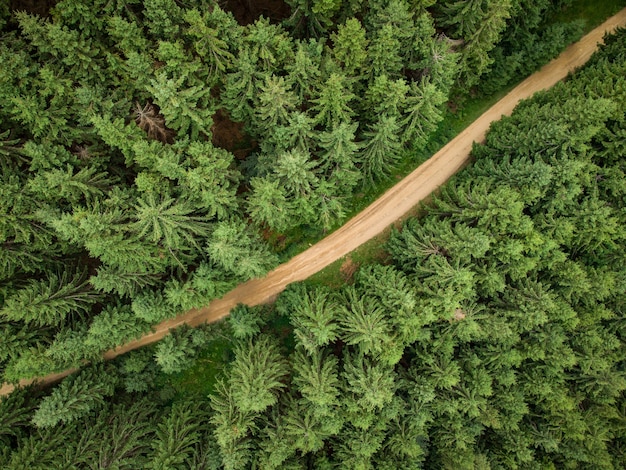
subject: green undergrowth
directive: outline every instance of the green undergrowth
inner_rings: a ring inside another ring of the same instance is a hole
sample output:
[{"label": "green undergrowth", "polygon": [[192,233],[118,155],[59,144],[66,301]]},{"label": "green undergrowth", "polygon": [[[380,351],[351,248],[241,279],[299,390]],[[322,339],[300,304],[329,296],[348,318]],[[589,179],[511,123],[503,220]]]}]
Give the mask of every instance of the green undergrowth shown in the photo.
[{"label": "green undergrowth", "polygon": [[[226,328],[207,343],[207,345],[199,351],[191,366],[180,372],[169,374],[159,372],[157,380],[158,388],[162,390],[165,399],[184,400],[189,396],[205,397],[214,392],[216,381],[225,370],[234,357],[233,350],[238,341],[230,333],[230,329]],[[278,332],[282,348],[288,353],[292,352],[296,344],[288,317],[277,315],[272,305],[264,307],[264,313],[269,318],[263,329],[269,331]]]},{"label": "green undergrowth", "polygon": [[555,14],[549,24],[560,23],[566,23],[578,20],[582,20],[584,23],[583,33],[587,33],[618,12],[622,9],[626,7],[626,0],[604,0],[600,1],[594,0],[577,0],[565,9]]},{"label": "green undergrowth", "polygon": [[215,383],[217,378],[231,358],[232,345],[228,338],[223,337],[219,337],[209,342],[207,346],[200,351],[192,366],[179,373],[171,374],[167,374],[161,373],[158,381],[163,389],[171,389],[176,397],[183,397],[189,395],[193,395],[206,396],[213,392]]}]

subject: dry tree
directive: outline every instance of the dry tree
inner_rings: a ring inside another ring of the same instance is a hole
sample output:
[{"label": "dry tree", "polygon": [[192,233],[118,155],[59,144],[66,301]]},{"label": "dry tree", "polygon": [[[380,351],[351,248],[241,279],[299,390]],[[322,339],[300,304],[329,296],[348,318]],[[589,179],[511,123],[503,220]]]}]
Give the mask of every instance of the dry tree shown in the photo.
[{"label": "dry tree", "polygon": [[133,113],[137,125],[146,132],[149,137],[164,143],[173,143],[174,139],[174,130],[167,128],[164,117],[160,112],[157,106],[148,101],[142,108],[139,102],[135,102]]}]

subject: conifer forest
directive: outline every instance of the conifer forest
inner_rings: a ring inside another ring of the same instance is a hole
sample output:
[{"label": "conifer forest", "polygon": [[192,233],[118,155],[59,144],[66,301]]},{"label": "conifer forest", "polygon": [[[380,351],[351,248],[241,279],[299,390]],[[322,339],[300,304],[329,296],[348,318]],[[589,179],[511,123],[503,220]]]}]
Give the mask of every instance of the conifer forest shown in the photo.
[{"label": "conifer forest", "polygon": [[[74,367],[80,370],[54,385],[19,387],[0,399],[0,468],[10,470],[90,469],[367,470],[626,469],[626,28],[608,36],[586,65],[555,86],[519,103],[512,116],[493,122],[485,142],[473,145],[472,160],[385,240],[376,259],[357,267],[340,285],[310,281],[290,285],[271,305],[239,306],[222,322],[176,329],[158,343],[103,362],[102,353],[148,333],[155,324],[216,299],[244,281],[262,276],[292,255],[303,232],[319,239],[353,216],[364,193],[375,194],[395,180],[400,167],[417,167],[435,141],[447,138],[446,119],[479,97],[495,96],[548,62],[584,33],[585,22],[566,15],[584,0],[79,0],[0,2],[0,383],[14,383]],[[194,376],[202,366],[214,372]]]}]

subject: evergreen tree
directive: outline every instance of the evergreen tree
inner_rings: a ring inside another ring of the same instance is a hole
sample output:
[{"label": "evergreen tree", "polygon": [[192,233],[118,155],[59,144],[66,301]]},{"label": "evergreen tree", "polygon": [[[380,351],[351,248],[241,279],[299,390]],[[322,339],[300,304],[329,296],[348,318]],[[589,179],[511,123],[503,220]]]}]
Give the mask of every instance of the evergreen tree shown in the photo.
[{"label": "evergreen tree", "polygon": [[109,373],[102,367],[93,367],[82,371],[74,377],[67,379],[48,396],[43,400],[33,416],[33,423],[39,428],[55,426],[60,422],[67,423],[85,417],[91,410],[104,404],[106,396],[111,396],[114,392],[117,379],[113,374]]},{"label": "evergreen tree", "polygon": [[362,164],[362,170],[367,181],[371,184],[378,180],[389,176],[399,159],[402,144],[400,140],[400,125],[395,117],[391,117],[383,114],[368,130],[364,132],[364,142],[360,157]]},{"label": "evergreen tree", "polygon": [[276,403],[278,392],[285,387],[283,381],[288,371],[286,363],[281,356],[277,346],[269,337],[259,336],[253,341],[235,347],[235,358],[230,373],[229,382],[232,389],[232,398],[235,405],[242,413],[255,412],[261,412]]},{"label": "evergreen tree", "polygon": [[275,256],[270,253],[266,245],[243,223],[238,221],[220,222],[212,234],[207,245],[206,251],[214,263],[222,268],[225,272],[234,274],[239,279],[248,279],[261,276],[276,264]]},{"label": "evergreen tree", "polygon": [[63,324],[72,316],[80,317],[89,312],[92,306],[101,299],[100,295],[90,289],[84,275],[80,273],[71,275],[66,271],[57,275],[52,274],[46,279],[39,280],[31,279],[25,287],[16,291],[4,300],[4,305],[0,313],[6,318],[14,321],[18,320],[37,325],[43,326],[48,325],[55,326]]}]

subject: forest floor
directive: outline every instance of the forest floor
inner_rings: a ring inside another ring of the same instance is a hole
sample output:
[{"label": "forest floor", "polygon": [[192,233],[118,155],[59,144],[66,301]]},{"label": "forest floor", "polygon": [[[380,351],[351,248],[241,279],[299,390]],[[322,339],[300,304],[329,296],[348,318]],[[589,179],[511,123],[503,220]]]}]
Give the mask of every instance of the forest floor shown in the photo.
[{"label": "forest floor", "polygon": [[[254,279],[240,285],[221,298],[213,301],[207,306],[189,311],[155,326],[151,333],[104,354],[104,359],[112,359],[122,354],[157,341],[167,335],[170,330],[185,324],[192,326],[217,321],[227,316],[232,308],[241,303],[252,306],[272,302],[288,284],[306,279],[386,230],[392,225],[396,225],[420,203],[469,162],[473,143],[482,142],[491,123],[505,115],[510,115],[517,103],[537,92],[551,87],[577,68],[585,64],[601,42],[605,34],[621,26],[626,26],[626,8],[606,21],[569,47],[558,57],[522,82],[430,158],[339,229],[287,262],[279,266],[262,278]],[[51,383],[73,372],[73,369],[36,379],[24,380],[19,384],[24,385],[34,382]],[[6,384],[0,390],[0,396],[10,393],[14,386]]]}]

